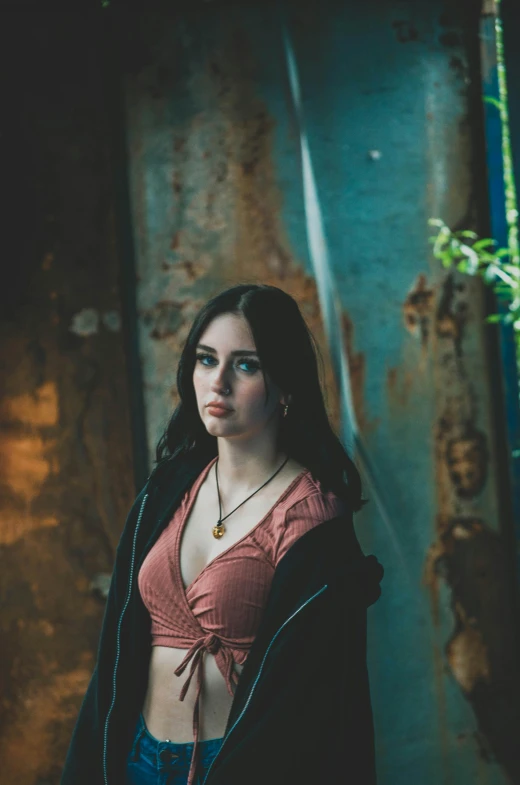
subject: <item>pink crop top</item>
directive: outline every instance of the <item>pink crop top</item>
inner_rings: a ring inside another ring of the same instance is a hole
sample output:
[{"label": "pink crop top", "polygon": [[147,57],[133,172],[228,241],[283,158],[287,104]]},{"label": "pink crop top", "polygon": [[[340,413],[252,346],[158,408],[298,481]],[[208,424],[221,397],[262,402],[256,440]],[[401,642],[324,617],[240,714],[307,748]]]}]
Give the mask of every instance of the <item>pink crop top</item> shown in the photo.
[{"label": "pink crop top", "polygon": [[318,481],[314,481],[309,470],[302,471],[288,486],[264,517],[243,537],[209,562],[189,586],[184,587],[180,570],[180,545],[183,529],[202,483],[216,460],[217,455],[205,468],[185,495],[171,520],[145,558],[138,575],[138,586],[143,601],[151,616],[152,645],[156,645],[188,649],[187,654],[175,672],[179,677],[191,661],[190,671],[180,694],[180,700],[184,699],[193,675],[197,669],[197,689],[193,721],[194,749],[188,784],[192,785],[195,773],[194,766],[199,736],[199,700],[202,682],[203,655],[206,651],[212,654],[232,696],[239,676],[232,666],[244,663],[259,626],[276,566],[285,553],[299,537],[316,525],[343,512],[345,503],[332,492],[324,492]]}]

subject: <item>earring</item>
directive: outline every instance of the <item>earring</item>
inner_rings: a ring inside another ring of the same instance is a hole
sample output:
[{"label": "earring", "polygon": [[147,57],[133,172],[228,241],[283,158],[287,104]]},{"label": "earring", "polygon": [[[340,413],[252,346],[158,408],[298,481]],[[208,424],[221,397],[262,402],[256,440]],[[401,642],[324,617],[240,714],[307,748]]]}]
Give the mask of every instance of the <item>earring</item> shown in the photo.
[{"label": "earring", "polygon": [[287,416],[288,408],[289,408],[288,405],[285,405],[283,415],[283,417],[286,417]]}]

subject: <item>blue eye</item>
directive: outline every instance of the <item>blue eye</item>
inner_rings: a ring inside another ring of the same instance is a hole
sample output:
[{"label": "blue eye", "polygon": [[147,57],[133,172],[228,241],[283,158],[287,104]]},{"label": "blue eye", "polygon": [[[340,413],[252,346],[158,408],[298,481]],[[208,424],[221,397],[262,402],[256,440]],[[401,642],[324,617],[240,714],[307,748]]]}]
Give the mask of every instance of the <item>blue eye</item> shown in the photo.
[{"label": "blue eye", "polygon": [[[245,371],[250,375],[254,374],[258,370],[260,369],[260,364],[254,359],[242,358],[238,360],[238,365],[249,365],[252,370]],[[196,354],[197,361],[204,367],[212,367],[204,362],[203,362],[206,358],[215,359],[213,356],[206,353],[200,353]]]}]

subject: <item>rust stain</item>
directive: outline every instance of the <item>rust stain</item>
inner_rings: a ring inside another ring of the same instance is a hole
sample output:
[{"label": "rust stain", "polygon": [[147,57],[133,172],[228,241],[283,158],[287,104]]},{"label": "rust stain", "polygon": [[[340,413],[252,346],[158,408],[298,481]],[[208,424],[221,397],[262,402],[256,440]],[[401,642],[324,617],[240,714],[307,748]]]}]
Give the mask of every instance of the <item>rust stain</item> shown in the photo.
[{"label": "rust stain", "polygon": [[461,284],[456,285],[454,277],[451,274],[446,277],[441,293],[436,316],[436,327],[437,335],[441,338],[450,339],[454,341],[454,348],[460,353],[459,347],[467,319],[467,304],[464,299],[465,293],[465,286]]},{"label": "rust stain", "polygon": [[241,278],[250,276],[252,271],[259,273],[267,267],[271,275],[283,280],[291,274],[291,250],[284,232],[280,215],[282,204],[272,157],[272,139],[274,122],[261,98],[254,92],[252,74],[254,66],[247,40],[240,32],[235,32],[225,43],[225,47],[214,54],[208,66],[208,76],[223,119],[222,133],[219,138],[220,148],[212,165],[215,184],[212,189],[225,187],[229,193],[234,215],[230,215],[236,236],[232,251],[236,268],[235,277]]},{"label": "rust stain", "polygon": [[49,664],[42,656],[41,661],[42,667],[46,666],[47,673],[38,675],[38,682],[28,682],[18,697],[16,723],[9,723],[4,726],[0,742],[0,760],[2,760],[2,781],[6,783],[11,782],[20,785],[33,785],[37,782],[58,782],[60,768],[56,762],[64,760],[66,752],[66,739],[60,738],[59,750],[56,749],[57,738],[54,728],[73,723],[77,714],[78,699],[82,698],[88,686],[92,670],[90,655],[85,655],[85,665],[72,670],[58,673],[60,666],[56,660],[50,673]]},{"label": "rust stain", "polygon": [[399,385],[399,367],[390,367],[387,372],[387,387],[390,401],[394,401],[403,407],[407,405],[413,388],[414,378],[414,374],[410,371],[406,371],[403,376],[401,384]]},{"label": "rust stain", "polygon": [[[459,517],[442,521],[440,539],[430,548],[425,571],[425,583],[432,585],[440,578],[444,579],[452,589],[451,607],[453,612],[455,624],[453,633],[446,645],[446,659],[455,678],[469,699],[473,701],[478,709],[484,695],[483,690],[489,690],[490,695],[495,692],[500,679],[506,677],[508,666],[512,664],[513,651],[509,648],[515,634],[502,622],[507,613],[507,588],[499,580],[507,568],[507,555],[499,536],[488,527],[482,519]],[[518,691],[518,679],[509,682],[511,687]]]},{"label": "rust stain", "polygon": [[175,301],[160,301],[152,308],[141,312],[142,320],[144,325],[150,328],[150,336],[155,339],[161,340],[171,336],[175,336],[181,323],[183,322],[182,311],[183,303]]},{"label": "rust stain", "polygon": [[474,497],[482,490],[487,479],[489,458],[487,447],[487,441],[485,435],[469,425],[464,433],[456,438],[448,440],[446,444],[446,461],[454,489],[459,497],[467,499]]},{"label": "rust stain", "polygon": [[54,426],[58,423],[59,411],[58,396],[55,382],[46,382],[35,390],[33,394],[25,393],[11,397],[0,398],[0,421],[14,421],[36,427]]},{"label": "rust stain", "polygon": [[[173,293],[142,315],[154,339],[168,341],[168,363],[172,363],[184,340],[191,316],[215,291],[239,281],[261,282],[281,286],[296,299],[323,355],[328,355],[315,282],[294,258],[282,216],[282,200],[272,156],[274,121],[254,87],[252,50],[242,30],[230,34],[209,57],[204,73],[198,74],[198,84],[214,109],[210,123],[206,114],[195,115],[185,127],[187,135],[182,151],[175,150],[176,130],[173,146],[175,152],[172,185],[174,196],[183,193],[183,202],[175,198],[183,221],[172,234],[171,246],[178,258],[173,265],[163,261],[163,270],[168,276],[168,291]],[[327,408],[335,427],[339,428],[339,398],[331,364],[325,361],[322,380]],[[159,376],[162,371],[160,358],[157,362]],[[210,238],[206,246],[201,241],[201,237]],[[211,155],[208,154],[208,136],[211,143]]]},{"label": "rust stain", "polygon": [[7,433],[0,440],[0,474],[2,484],[6,486],[15,494],[23,498],[26,502],[30,502],[38,496],[42,487],[52,471],[56,468],[56,439],[45,439],[39,434],[29,435],[21,434],[17,435]]},{"label": "rust stain", "polygon": [[354,348],[354,326],[350,317],[347,313],[342,313],[342,328],[349,366],[353,406],[359,426],[364,432],[368,432],[376,428],[380,421],[380,418],[376,418],[370,419],[366,413],[364,393],[366,372],[366,366],[365,355],[360,352],[356,352]]},{"label": "rust stain", "polygon": [[22,541],[29,533],[43,529],[51,529],[59,526],[59,520],[56,516],[50,515],[41,517],[33,514],[16,513],[15,511],[11,511],[2,515],[2,522],[0,526],[0,545],[12,545],[19,541]]},{"label": "rust stain", "polygon": [[432,316],[434,292],[432,288],[427,286],[427,280],[425,274],[420,274],[415,285],[408,295],[403,306],[403,312],[405,327],[412,335],[420,337],[423,348],[427,346]]},{"label": "rust stain", "polygon": [[[435,356],[434,364],[438,414],[435,430],[435,452],[439,512],[436,519],[436,538],[429,549],[425,562],[423,580],[430,592],[434,624],[440,625],[439,582],[443,582],[449,589],[453,629],[444,646],[445,663],[474,712],[478,729],[475,736],[483,760],[493,760],[502,766],[512,782],[520,781],[520,763],[516,752],[520,729],[520,675],[518,671],[518,646],[512,622],[515,616],[510,587],[506,577],[510,571],[509,558],[499,533],[493,530],[484,518],[475,513],[475,501],[486,487],[490,458],[487,435],[477,426],[479,397],[467,368],[464,340],[468,314],[467,302],[472,292],[472,286],[457,281],[459,277],[449,272],[443,281],[430,335]],[[437,685],[442,702],[445,686],[441,679]]]},{"label": "rust stain", "polygon": [[465,610],[461,603],[455,602],[453,608],[456,620],[456,630],[446,646],[446,656],[452,672],[463,691],[469,695],[475,690],[478,684],[484,682],[489,686],[490,680],[490,666],[488,648],[485,644],[481,630],[477,626],[477,619],[469,619]]}]

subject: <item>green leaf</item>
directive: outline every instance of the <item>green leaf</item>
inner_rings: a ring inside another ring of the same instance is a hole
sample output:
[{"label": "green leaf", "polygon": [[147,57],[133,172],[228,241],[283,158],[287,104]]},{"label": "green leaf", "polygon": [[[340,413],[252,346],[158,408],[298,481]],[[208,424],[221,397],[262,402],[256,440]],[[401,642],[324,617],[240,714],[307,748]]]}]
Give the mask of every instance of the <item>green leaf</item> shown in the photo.
[{"label": "green leaf", "polygon": [[474,250],[478,252],[490,246],[496,246],[496,241],[491,238],[482,238],[475,242],[472,246]]},{"label": "green leaf", "polygon": [[493,282],[496,278],[496,273],[493,265],[489,265],[488,267],[484,269],[483,273],[483,277],[486,282],[489,283]]},{"label": "green leaf", "polygon": [[483,101],[492,105],[499,109],[501,112],[503,107],[501,102],[496,98],[492,96],[483,96]]},{"label": "green leaf", "polygon": [[499,314],[493,314],[488,316],[485,319],[486,322],[491,323],[499,323],[503,317]]}]

